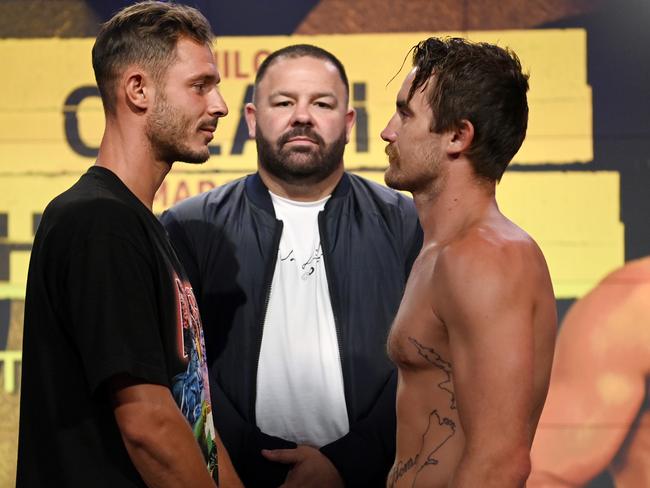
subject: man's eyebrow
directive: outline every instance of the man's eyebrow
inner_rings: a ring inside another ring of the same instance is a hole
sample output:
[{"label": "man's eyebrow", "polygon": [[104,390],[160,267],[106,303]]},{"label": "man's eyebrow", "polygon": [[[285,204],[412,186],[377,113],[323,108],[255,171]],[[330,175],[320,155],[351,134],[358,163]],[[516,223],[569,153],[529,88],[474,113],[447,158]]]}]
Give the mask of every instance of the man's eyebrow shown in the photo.
[{"label": "man's eyebrow", "polygon": [[207,83],[211,83],[214,82],[215,84],[219,84],[221,80],[219,75],[200,73],[195,74],[195,75],[190,77],[190,82],[192,82],[203,81]]},{"label": "man's eyebrow", "polygon": [[409,106],[409,104],[406,100],[402,99],[398,99],[396,102],[396,107],[397,109],[408,113],[412,113],[412,111]]},{"label": "man's eyebrow", "polygon": [[[273,92],[269,95],[270,97],[279,96],[284,96],[292,98],[297,98],[298,94],[293,92],[280,90],[279,91]],[[316,92],[318,93],[311,94],[310,97],[315,99],[316,98],[331,97],[336,98],[335,92]]]}]

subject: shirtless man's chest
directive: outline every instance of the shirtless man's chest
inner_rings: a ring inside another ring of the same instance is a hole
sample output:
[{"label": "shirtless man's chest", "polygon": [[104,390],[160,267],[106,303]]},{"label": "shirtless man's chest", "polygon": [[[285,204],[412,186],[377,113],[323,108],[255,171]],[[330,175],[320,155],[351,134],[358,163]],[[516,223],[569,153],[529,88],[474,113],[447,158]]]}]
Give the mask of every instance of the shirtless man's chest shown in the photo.
[{"label": "shirtless man's chest", "polygon": [[397,411],[398,424],[396,461],[388,477],[388,487],[427,487],[446,486],[462,452],[464,438],[458,417],[454,388],[448,335],[446,327],[437,315],[432,283],[435,264],[438,250],[433,248],[423,251],[414,264],[399,311],[396,317],[389,337],[388,346],[390,357],[398,368]]}]

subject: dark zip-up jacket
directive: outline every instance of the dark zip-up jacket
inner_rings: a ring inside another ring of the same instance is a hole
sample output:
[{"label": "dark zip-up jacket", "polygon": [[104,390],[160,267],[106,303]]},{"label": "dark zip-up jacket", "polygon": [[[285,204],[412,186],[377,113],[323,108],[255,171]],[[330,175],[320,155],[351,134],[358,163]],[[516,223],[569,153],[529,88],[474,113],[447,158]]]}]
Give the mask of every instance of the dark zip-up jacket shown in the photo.
[{"label": "dark zip-up jacket", "polygon": [[[184,201],[163,214],[161,218],[193,286],[204,325],[214,419],[218,431],[244,484],[249,487],[279,486],[291,467],[267,461],[259,454],[261,449],[292,448],[294,443],[262,433],[256,425],[255,412],[257,371],[265,317],[282,229],[282,222],[276,219],[269,193],[257,173]],[[338,339],[350,432],[320,450],[332,461],[348,486],[384,486],[387,473],[394,460],[396,423],[395,414],[396,372],[386,353],[386,342],[389,329],[399,306],[408,274],[422,243],[422,235],[412,200],[399,193],[355,175],[345,173],[318,218],[320,237]]]}]

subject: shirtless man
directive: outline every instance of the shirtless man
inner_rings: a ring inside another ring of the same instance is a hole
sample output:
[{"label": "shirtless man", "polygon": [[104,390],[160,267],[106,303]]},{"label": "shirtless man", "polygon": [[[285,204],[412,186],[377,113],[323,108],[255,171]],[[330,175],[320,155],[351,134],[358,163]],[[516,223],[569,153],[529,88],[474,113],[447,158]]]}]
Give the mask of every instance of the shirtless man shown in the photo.
[{"label": "shirtless man", "polygon": [[617,488],[650,487],[650,324],[650,256],[628,263],[602,280],[597,287],[577,302],[569,311],[560,330],[547,402],[540,420],[539,429],[531,452],[533,468],[528,484],[530,488],[553,488],[583,486],[605,469],[609,471]]},{"label": "shirtless man", "polygon": [[494,187],[524,139],[527,125],[527,79],[515,54],[492,45],[471,43],[465,40],[429,38],[414,47],[413,67],[397,95],[396,112],[382,133],[390,163],[384,178],[390,187],[412,192],[424,234],[424,244],[415,262],[389,338],[389,354],[398,367],[396,459],[387,481],[389,487],[523,487],[530,470],[530,447],[547,392],[556,330],[555,300],[545,259],[533,239],[498,211]]}]

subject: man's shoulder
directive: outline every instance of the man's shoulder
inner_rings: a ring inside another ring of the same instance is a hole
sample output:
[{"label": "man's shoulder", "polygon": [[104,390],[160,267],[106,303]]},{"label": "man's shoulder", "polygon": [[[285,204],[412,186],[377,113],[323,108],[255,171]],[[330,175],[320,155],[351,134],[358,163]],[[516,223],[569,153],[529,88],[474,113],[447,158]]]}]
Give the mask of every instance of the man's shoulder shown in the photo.
[{"label": "man's shoulder", "polygon": [[362,189],[388,201],[411,200],[409,197],[378,182],[351,172],[346,172],[351,184],[352,188],[358,190]]},{"label": "man's shoulder", "polygon": [[438,275],[448,280],[470,281],[491,280],[504,283],[510,281],[514,282],[520,279],[522,275],[532,273],[536,267],[545,272],[546,264],[543,256],[537,244],[525,231],[506,219],[496,225],[486,223],[473,226],[446,243],[441,249],[436,265]]},{"label": "man's shoulder", "polygon": [[50,202],[43,213],[42,222],[52,221],[62,225],[77,227],[83,227],[92,224],[93,228],[102,227],[113,228],[117,225],[131,223],[138,221],[140,217],[133,204],[127,202],[102,188],[83,187],[77,184],[56,197]]},{"label": "man's shoulder", "polygon": [[379,204],[391,207],[396,207],[409,214],[415,215],[415,207],[412,199],[400,192],[387,187],[375,181],[352,173],[347,173],[353,193],[358,197],[366,197]]},{"label": "man's shoulder", "polygon": [[[555,302],[549,273],[543,254],[533,239],[509,220],[509,225],[476,225],[443,246],[438,257],[433,275],[433,291],[442,315],[453,317],[467,324],[480,324],[491,314],[502,314],[525,316],[532,310],[544,310],[547,317],[555,316]],[[538,322],[555,330],[555,319]],[[466,320],[470,315],[474,318]]]},{"label": "man's shoulder", "polygon": [[190,197],[169,208],[161,218],[164,225],[172,217],[178,220],[186,220],[203,219],[217,212],[225,205],[234,205],[236,199],[244,195],[247,176],[226,183],[201,194]]},{"label": "man's shoulder", "polygon": [[[75,252],[91,243],[127,242],[138,245],[143,242],[141,237],[146,231],[145,215],[146,209],[143,205],[141,213],[132,205],[102,191],[79,191],[74,186],[52,200],[43,212],[34,241],[33,253],[37,254],[45,250],[48,254],[57,253],[61,256]],[[149,221],[155,223],[155,217],[151,214]]]}]

